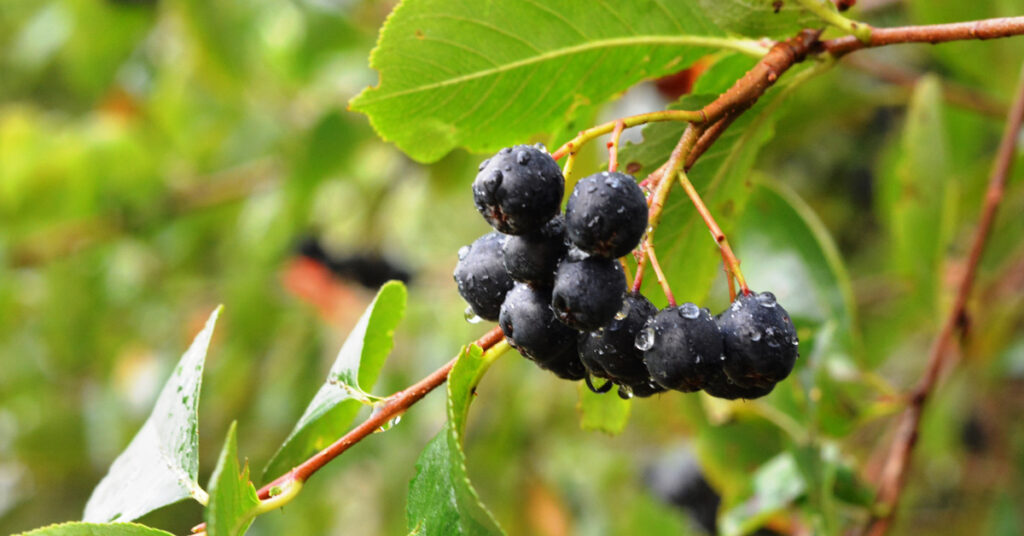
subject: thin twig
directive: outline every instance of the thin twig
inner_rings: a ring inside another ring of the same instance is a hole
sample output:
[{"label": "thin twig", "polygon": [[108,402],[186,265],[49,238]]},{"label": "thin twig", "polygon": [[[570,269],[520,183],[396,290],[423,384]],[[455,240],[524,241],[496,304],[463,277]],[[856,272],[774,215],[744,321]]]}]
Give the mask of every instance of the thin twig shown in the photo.
[{"label": "thin twig", "polygon": [[952,41],[1001,38],[1024,34],[1024,16],[1019,16],[944,24],[885,28],[872,28],[869,41],[863,42],[852,36],[845,36],[822,42],[822,50],[840,56],[853,51],[865,48],[908,43],[929,43],[933,44]]},{"label": "thin twig", "polygon": [[652,241],[649,234],[644,243],[644,250],[650,262],[651,266],[655,273],[657,281],[661,287],[666,298],[668,305],[674,308],[677,304],[675,298],[668,281],[663,272],[658,261]]},{"label": "thin twig", "polygon": [[979,264],[999,206],[1002,200],[1015,153],[1017,137],[1024,119],[1024,69],[1022,69],[1018,93],[1009,115],[992,171],[977,228],[973,238],[965,269],[959,283],[955,300],[930,350],[924,376],[910,395],[910,404],[901,416],[890,452],[881,474],[878,497],[882,512],[871,519],[865,531],[869,536],[881,536],[885,534],[892,522],[902,492],[925,405],[946,365],[954,333],[967,325],[967,306]]},{"label": "thin twig", "polygon": [[618,154],[620,137],[625,126],[623,121],[616,121],[615,126],[612,132],[611,139],[607,144],[607,147],[609,151],[609,160],[608,169],[611,173],[617,171],[618,167]]},{"label": "thin twig", "polygon": [[731,283],[734,278],[741,292],[745,295],[751,294],[740,268],[740,262],[733,252],[725,235],[722,231],[692,184],[684,172],[680,171],[677,178],[711,233],[721,252],[725,269],[729,277],[730,285],[730,299],[736,299]]}]

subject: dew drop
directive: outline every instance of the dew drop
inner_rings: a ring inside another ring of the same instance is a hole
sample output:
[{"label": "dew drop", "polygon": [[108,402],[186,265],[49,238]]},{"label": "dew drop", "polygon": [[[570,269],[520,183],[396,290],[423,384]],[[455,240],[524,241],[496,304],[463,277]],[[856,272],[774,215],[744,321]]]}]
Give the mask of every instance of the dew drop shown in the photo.
[{"label": "dew drop", "polygon": [[695,363],[699,365],[702,361],[702,356],[698,354],[695,359]]},{"label": "dew drop", "polygon": [[633,389],[627,385],[621,385],[618,390],[619,397],[623,399],[628,400],[634,397]]},{"label": "dew drop", "polygon": [[629,315],[631,308],[630,302],[624,299],[622,307],[616,314],[614,318],[617,320],[623,320]]},{"label": "dew drop", "polygon": [[471,306],[467,306],[464,312],[464,317],[466,321],[472,324],[477,324],[483,321],[481,317],[475,313]]},{"label": "dew drop", "polygon": [[700,310],[698,306],[690,302],[688,302],[681,305],[678,310],[680,315],[685,318],[690,319],[694,319],[698,318],[700,314]]},{"label": "dew drop", "polygon": [[625,211],[625,206],[620,206],[616,211],[617,214],[623,214]]},{"label": "dew drop", "polygon": [[547,152],[547,147],[542,143],[537,143],[533,146],[539,150],[546,152]]},{"label": "dew drop", "polygon": [[635,347],[642,351],[646,351],[652,348],[655,343],[655,334],[653,328],[649,327],[646,327],[639,332],[635,340]]},{"label": "dew drop", "polygon": [[726,359],[726,357],[723,353],[720,357],[720,361],[725,361]]},{"label": "dew drop", "polygon": [[756,330],[752,333],[751,338],[751,340],[754,342],[761,340],[762,336],[761,332]]},{"label": "dew drop", "polygon": [[470,251],[470,246],[467,245],[462,247],[458,250],[458,256],[459,260],[464,260],[469,253]]},{"label": "dew drop", "polygon": [[530,160],[530,156],[529,152],[525,151],[519,151],[516,156],[516,160],[519,165],[526,165]]},{"label": "dew drop", "polygon": [[762,292],[757,295],[756,299],[759,305],[766,308],[772,308],[776,307],[777,303],[776,298],[773,293],[769,292]]}]

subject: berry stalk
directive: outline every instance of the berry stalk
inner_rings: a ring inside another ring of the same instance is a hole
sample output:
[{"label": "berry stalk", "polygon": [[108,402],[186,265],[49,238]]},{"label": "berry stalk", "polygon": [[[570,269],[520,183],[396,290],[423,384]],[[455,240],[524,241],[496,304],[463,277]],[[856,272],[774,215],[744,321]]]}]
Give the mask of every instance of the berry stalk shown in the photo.
[{"label": "berry stalk", "polygon": [[684,172],[680,170],[678,174],[679,181],[696,209],[701,216],[719,247],[727,275],[730,279],[729,283],[730,299],[735,299],[736,296],[731,282],[734,278],[743,296],[751,293],[740,268],[740,261],[733,252],[725,234],[721,230],[700,196]]}]

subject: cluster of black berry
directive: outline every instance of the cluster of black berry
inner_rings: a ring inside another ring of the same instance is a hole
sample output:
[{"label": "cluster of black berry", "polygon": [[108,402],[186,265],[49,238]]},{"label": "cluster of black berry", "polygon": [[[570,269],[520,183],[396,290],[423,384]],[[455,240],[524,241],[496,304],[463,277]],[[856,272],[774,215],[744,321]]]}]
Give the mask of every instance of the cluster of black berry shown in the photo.
[{"label": "cluster of black berry", "polygon": [[770,293],[743,295],[717,317],[691,303],[659,311],[643,294],[628,292],[626,278],[618,259],[637,247],[647,228],[647,198],[632,176],[614,172],[597,173],[579,181],[568,200],[564,216],[558,213],[565,188],[561,170],[542,145],[505,148],[481,164],[472,188],[476,207],[495,230],[460,250],[454,278],[473,315],[499,323],[509,343],[524,356],[564,379],[585,379],[592,390],[591,376],[608,380],[597,392],[617,386],[620,397],[647,396],[669,389],[690,392],[702,389],[714,396],[731,399],[762,397],[790,373],[797,356],[797,337],[791,319]]}]

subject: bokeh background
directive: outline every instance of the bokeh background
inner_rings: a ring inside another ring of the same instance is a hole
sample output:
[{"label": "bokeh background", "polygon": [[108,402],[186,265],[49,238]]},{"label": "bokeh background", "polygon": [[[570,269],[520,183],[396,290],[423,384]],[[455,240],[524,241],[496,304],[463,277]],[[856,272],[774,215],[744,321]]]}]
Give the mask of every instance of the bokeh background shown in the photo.
[{"label": "bokeh background", "polygon": [[[418,165],[375,136],[364,117],[345,110],[347,100],[377,80],[366,59],[393,1],[327,0],[208,2],[197,0],[6,0],[0,8],[0,534],[79,518],[90,491],[144,420],[163,381],[213,307],[226,305],[207,363],[200,415],[201,483],[207,480],[229,422],[238,420],[239,449],[258,475],[320,384],[343,340],[387,272],[409,279],[411,304],[375,393],[392,393],[435,369],[490,326],[467,322],[451,276],[458,248],[489,229],[472,207],[469,185],[483,156],[455,152],[434,165]],[[898,48],[862,55],[801,88],[780,112],[775,135],[755,167],[798,198],[841,257],[858,330],[852,370],[803,393],[832,400],[839,409],[821,436],[852,474],[869,474],[899,403],[893,395],[915,383],[965,250],[1024,51],[1019,40]],[[681,488],[699,468],[689,453],[717,448],[732,460],[730,470],[702,469],[727,502],[742,502],[751,492],[753,471],[792,443],[769,405],[718,406],[692,395],[669,394],[631,402],[631,421],[619,437],[580,429],[576,386],[556,379],[512,353],[497,362],[480,387],[466,436],[470,473],[484,500],[511,534],[698,534],[710,523],[684,507]],[[1018,164],[980,277],[969,336],[959,347],[958,364],[929,408],[897,532],[904,534],[1021,534],[1024,528],[1024,245],[1024,172]],[[258,518],[250,534],[403,534],[404,499],[418,453],[444,422],[443,396],[436,392],[415,407],[389,432],[374,435],[317,475],[285,510]],[[957,188],[941,200],[949,244],[939,254],[936,301],[919,300],[915,279],[893,264],[880,177],[893,173],[906,146],[906,110],[919,75],[931,72],[945,83],[943,169],[956,177]],[[1024,12],[1019,1],[864,2],[858,14],[879,25],[953,21]],[[566,119],[568,133],[601,119],[660,108],[689,82],[676,80],[638,86],[615,104]],[[141,521],[182,534],[202,519],[199,506],[188,501],[153,513]],[[741,233],[733,237],[747,266],[779,266]],[[311,236],[334,258],[333,272],[296,254]],[[794,528],[792,516],[783,513],[769,523],[779,533]],[[581,171],[599,169],[603,156],[583,153]],[[720,284],[706,302],[716,311],[727,304]],[[838,516],[850,522],[862,514],[841,505]],[[759,288],[775,281],[770,273],[750,283]]]}]

